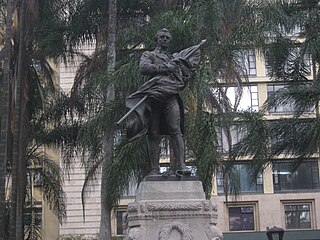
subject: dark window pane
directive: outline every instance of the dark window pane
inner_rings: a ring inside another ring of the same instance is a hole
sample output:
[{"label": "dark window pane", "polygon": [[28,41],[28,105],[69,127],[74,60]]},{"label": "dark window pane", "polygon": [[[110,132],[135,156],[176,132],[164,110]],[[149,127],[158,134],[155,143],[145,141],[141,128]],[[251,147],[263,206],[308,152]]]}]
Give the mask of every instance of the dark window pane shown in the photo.
[{"label": "dark window pane", "polygon": [[[40,226],[42,222],[42,208],[40,207],[29,208],[31,207],[24,209],[24,225],[31,225],[32,223],[36,225],[36,226]],[[33,215],[34,217],[34,222],[31,221],[33,221],[32,216]]]},{"label": "dark window pane", "polygon": [[284,206],[285,212],[285,216],[286,228],[289,229],[304,229],[311,228],[310,208],[310,204],[298,204],[296,205],[286,205]]},{"label": "dark window pane", "polygon": [[42,177],[41,170],[37,169],[36,169],[33,174],[33,180],[34,186],[41,186],[42,182]]},{"label": "dark window pane", "polygon": [[[285,104],[284,102],[284,104],[280,104],[273,108],[268,111],[271,113],[292,113],[294,111],[293,106],[289,103]],[[276,91],[281,89],[285,87],[287,85],[268,85],[267,92],[269,97]]]},{"label": "dark window pane", "polygon": [[[239,182],[240,192],[244,193],[247,192],[263,192],[263,178],[262,173],[258,175],[256,180],[253,180],[250,173],[250,164],[247,162],[241,162],[243,163],[238,163],[233,166],[234,174],[236,174],[238,180],[237,181]],[[224,182],[223,175],[222,171],[217,170],[217,181],[218,193],[223,193],[224,191]],[[228,187],[229,187],[228,191],[231,192],[231,185],[232,184],[228,183]]]},{"label": "dark window pane", "polygon": [[319,189],[319,182],[318,161],[306,161],[300,164],[298,168],[293,172],[293,167],[294,161],[277,161],[273,163],[273,179],[274,187],[275,191],[301,190],[312,189]]},{"label": "dark window pane", "polygon": [[117,211],[117,235],[123,235],[124,233],[124,225],[123,227],[124,219],[124,213],[125,215],[126,211]]},{"label": "dark window pane", "polygon": [[254,230],[254,211],[253,207],[230,207],[229,210],[229,230],[232,231],[250,230]]}]

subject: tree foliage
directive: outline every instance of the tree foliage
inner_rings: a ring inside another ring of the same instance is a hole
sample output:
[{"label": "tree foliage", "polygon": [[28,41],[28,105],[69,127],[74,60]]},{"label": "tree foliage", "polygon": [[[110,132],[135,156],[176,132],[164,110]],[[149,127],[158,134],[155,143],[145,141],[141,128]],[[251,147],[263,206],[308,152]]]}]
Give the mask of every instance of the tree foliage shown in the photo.
[{"label": "tree foliage", "polygon": [[[6,156],[1,159],[2,172],[7,172],[6,176],[12,178],[11,194],[8,193],[11,204],[10,210],[11,214],[9,235],[10,239],[23,238],[23,206],[28,207],[32,198],[27,197],[32,186],[28,184],[28,174],[36,164],[43,179],[41,189],[46,203],[57,215],[60,221],[66,218],[65,211],[64,194],[62,190],[62,172],[59,166],[47,156],[39,153],[43,143],[49,143],[40,140],[49,139],[46,134],[51,132],[50,123],[53,119],[48,120],[45,116],[48,110],[56,100],[59,95],[59,90],[54,72],[49,63],[49,57],[65,56],[67,52],[67,45],[63,38],[66,24],[64,24],[63,13],[60,7],[64,4],[69,5],[70,1],[26,1],[1,1],[1,13],[8,17],[3,26],[7,31],[4,36],[4,49],[10,50],[1,55],[1,64],[8,66],[6,77],[1,78],[1,90],[6,93],[9,98],[0,100],[2,106],[8,104],[7,108],[1,107],[1,120],[8,120],[8,126],[2,125],[1,139],[8,139],[8,144],[0,151]],[[31,238],[35,238],[36,228],[26,233]],[[0,230],[7,229],[1,221]],[[51,139],[50,143],[57,142],[57,138]],[[4,190],[1,194],[1,200],[5,197]],[[1,181],[1,189],[4,185],[5,180]],[[1,233],[1,238],[8,236]],[[14,48],[9,48],[12,42]],[[3,167],[7,165],[7,171]],[[11,19],[15,21],[7,21]]]}]

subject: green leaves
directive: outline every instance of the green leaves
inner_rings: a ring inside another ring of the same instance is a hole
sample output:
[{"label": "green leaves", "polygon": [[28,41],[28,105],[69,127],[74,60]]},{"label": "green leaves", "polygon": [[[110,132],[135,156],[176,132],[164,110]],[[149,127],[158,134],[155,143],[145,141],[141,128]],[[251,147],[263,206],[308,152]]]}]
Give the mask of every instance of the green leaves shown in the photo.
[{"label": "green leaves", "polygon": [[114,155],[108,168],[109,186],[107,187],[108,191],[107,197],[106,201],[109,206],[115,207],[120,199],[120,197],[124,195],[128,192],[130,187],[136,187],[139,183],[148,172],[149,168],[149,163],[147,143],[145,138],[141,138],[137,140],[132,142],[128,142],[125,140],[121,140],[115,147]]},{"label": "green leaves", "polygon": [[282,88],[273,93],[269,96],[267,101],[264,106],[265,109],[270,111],[273,108],[283,105],[291,105],[294,112],[295,117],[300,117],[302,114],[307,113],[314,111],[316,106],[319,101],[319,90],[320,90],[318,81],[309,81],[307,82],[296,82],[290,83]]},{"label": "green leaves", "polygon": [[50,209],[52,209],[55,214],[58,218],[61,224],[67,218],[66,213],[65,196],[64,192],[62,188],[63,182],[63,174],[60,168],[59,164],[55,163],[53,160],[43,153],[33,152],[28,156],[29,162],[30,167],[38,166],[37,170],[40,174],[41,184],[41,188],[44,198]]},{"label": "green leaves", "polygon": [[277,155],[284,154],[290,156],[295,156],[299,158],[306,158],[311,157],[319,151],[319,143],[320,139],[319,130],[319,119],[281,119],[270,123],[270,130],[273,134],[272,150],[273,154]]}]

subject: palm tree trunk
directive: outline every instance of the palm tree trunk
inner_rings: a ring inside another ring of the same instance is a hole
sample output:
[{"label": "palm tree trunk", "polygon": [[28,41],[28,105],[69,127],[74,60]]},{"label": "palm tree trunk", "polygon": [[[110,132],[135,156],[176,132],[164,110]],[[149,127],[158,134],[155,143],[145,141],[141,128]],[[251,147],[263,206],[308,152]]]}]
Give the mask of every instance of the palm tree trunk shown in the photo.
[{"label": "palm tree trunk", "polygon": [[[99,240],[112,240],[111,223],[111,218],[112,206],[108,205],[107,196],[108,192],[107,167],[110,161],[113,152],[114,140],[114,126],[109,126],[106,130],[104,134],[104,141],[103,145],[104,149],[104,158],[102,170],[101,196],[101,214],[100,229]],[[108,77],[112,77],[112,73],[114,72],[115,68],[116,54],[115,50],[116,36],[116,30],[117,8],[117,0],[108,0],[109,10],[108,8],[109,17],[107,35],[107,55],[108,73]],[[115,97],[115,92],[113,83],[107,88],[106,98],[106,102],[114,101]]]},{"label": "palm tree trunk", "polygon": [[101,194],[101,217],[100,224],[99,239],[102,240],[112,240],[111,219],[112,208],[110,205],[108,199],[107,201],[108,188],[109,190],[108,183],[108,171],[107,167],[112,154],[113,142],[114,141],[113,136],[113,127],[111,127],[105,131],[104,143],[103,144],[105,153],[104,156],[104,160],[102,170]]},{"label": "palm tree trunk", "polygon": [[[312,57],[312,67],[313,81],[319,81],[320,68],[319,66],[317,70],[317,64],[314,57]],[[319,110],[319,102],[318,100],[315,104],[316,118],[319,118],[320,115]]]},{"label": "palm tree trunk", "polygon": [[25,63],[24,61],[24,48],[25,22],[26,0],[20,0],[19,33],[19,46],[17,74],[17,88],[15,108],[14,117],[14,125],[15,129],[14,134],[13,148],[12,171],[12,187],[11,202],[10,225],[10,240],[23,240],[23,207],[24,197],[21,189],[25,186],[22,186],[21,181],[18,176],[22,176],[23,179],[25,175],[21,171],[23,168],[24,163],[21,160],[23,159],[21,155],[21,135],[22,111],[22,88],[24,76]]},{"label": "palm tree trunk", "polygon": [[4,69],[2,91],[2,99],[0,100],[1,106],[1,111],[0,113],[1,117],[0,148],[0,170],[2,174],[0,174],[0,240],[5,240],[5,234],[4,232],[5,228],[5,218],[6,214],[5,207],[5,203],[6,195],[5,197],[6,179],[6,167],[8,160],[8,137],[9,123],[10,101],[10,93],[9,95],[10,87],[10,69],[12,46],[11,41],[13,33],[12,29],[13,7],[13,1],[8,1],[7,9],[6,24],[5,46],[4,61]]}]

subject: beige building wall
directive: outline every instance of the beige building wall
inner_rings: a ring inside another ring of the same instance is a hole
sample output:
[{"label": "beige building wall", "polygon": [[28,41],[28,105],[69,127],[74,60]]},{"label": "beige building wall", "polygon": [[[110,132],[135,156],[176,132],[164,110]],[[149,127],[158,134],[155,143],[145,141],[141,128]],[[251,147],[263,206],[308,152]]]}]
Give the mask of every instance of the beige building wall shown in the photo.
[{"label": "beige building wall", "polygon": [[[45,202],[42,195],[41,195],[39,191],[35,191],[38,195],[37,199],[42,199],[42,238],[45,239],[52,240],[56,240],[59,236],[59,222],[57,217]],[[59,152],[59,150],[55,148],[49,148],[45,147],[43,150],[45,154],[46,154],[58,164],[60,163]]]},{"label": "beige building wall", "polygon": [[[101,174],[97,173],[97,181],[88,186],[90,190],[86,196],[85,201],[85,219],[84,217],[82,207],[81,193],[85,178],[85,171],[81,166],[81,162],[79,158],[73,160],[70,172],[66,172],[64,176],[64,186],[63,188],[66,194],[67,214],[67,221],[60,226],[60,236],[75,235],[95,236],[99,233],[100,219],[100,192],[101,184],[100,180]],[[61,62],[59,67],[60,83],[61,88],[67,93],[70,93],[79,64],[82,62],[83,58],[75,55],[74,58],[65,64]],[[90,44],[85,44],[80,47],[79,48],[83,54],[90,55],[93,51],[95,47],[94,43]]]},{"label": "beige building wall", "polygon": [[95,235],[99,232],[100,218],[100,178],[100,174],[97,175],[97,183],[89,185],[90,192],[85,199],[85,217],[84,219],[82,207],[81,193],[84,181],[85,173],[79,161],[77,161],[73,164],[69,176],[66,172],[65,177],[64,190],[66,194],[67,206],[67,221],[61,225],[60,230],[60,235]]},{"label": "beige building wall", "polygon": [[312,192],[308,192],[304,193],[267,193],[243,194],[235,198],[230,196],[227,203],[225,196],[221,195],[212,197],[212,200],[218,205],[218,227],[224,232],[229,232],[228,206],[254,206],[255,216],[255,231],[266,231],[268,227],[276,226],[285,229],[285,223],[284,204],[289,203],[311,203],[311,219],[312,225],[311,229],[320,229],[320,193]]}]

